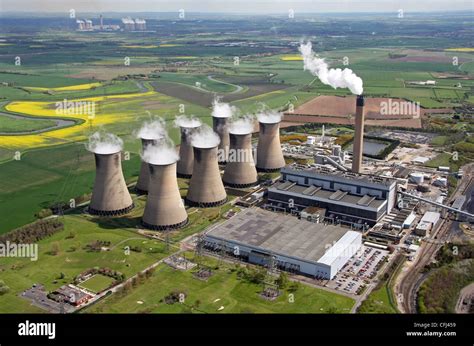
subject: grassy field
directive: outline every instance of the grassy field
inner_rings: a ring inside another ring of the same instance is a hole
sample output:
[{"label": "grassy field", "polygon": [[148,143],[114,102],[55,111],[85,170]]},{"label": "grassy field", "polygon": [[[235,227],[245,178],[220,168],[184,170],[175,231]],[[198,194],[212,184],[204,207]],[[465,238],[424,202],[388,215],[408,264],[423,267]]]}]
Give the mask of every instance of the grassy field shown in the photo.
[{"label": "grassy field", "polygon": [[86,289],[94,293],[98,293],[106,289],[112,285],[115,281],[114,279],[100,274],[96,274],[89,279],[79,284],[78,286]]},{"label": "grassy field", "polygon": [[20,132],[25,132],[39,130],[54,126],[56,122],[44,119],[40,120],[33,120],[25,118],[21,119],[9,117],[0,113],[0,132],[9,133],[14,134]]},{"label": "grassy field", "polygon": [[[218,268],[213,270],[213,274],[207,282],[194,278],[191,271],[186,272],[175,270],[164,264],[159,265],[151,278],[125,295],[114,295],[96,304],[84,312],[109,313],[120,313],[125,312],[140,313],[240,313],[347,313],[355,302],[350,298],[319,289],[303,285],[294,293],[294,303],[290,302],[288,291],[284,291],[282,295],[274,301],[267,301],[258,296],[262,290],[261,285],[251,283],[238,278],[235,269],[232,265],[221,263]],[[184,303],[167,304],[161,300],[172,291],[177,291],[186,294]],[[215,268],[218,260],[207,258],[204,263]]]},{"label": "grassy field", "polygon": [[[0,312],[6,313],[17,312],[37,312],[38,309],[26,303],[18,294],[36,283],[44,284],[47,290],[53,290],[64,284],[71,283],[73,278],[84,271],[96,267],[107,267],[124,273],[128,278],[166,255],[164,243],[150,240],[128,229],[111,227],[108,220],[76,215],[68,215],[63,218],[66,229],[38,242],[38,261],[21,258],[3,258],[0,264],[1,277],[11,289],[7,294],[0,296]],[[98,240],[110,242],[110,250],[98,252],[89,251],[85,246]],[[125,246],[142,248],[141,252],[132,251],[128,256],[124,250]],[[59,247],[59,253],[55,255],[50,254],[53,246]],[[130,218],[137,218],[140,216],[132,214]]]},{"label": "grassy field", "polygon": [[369,296],[362,304],[359,308],[358,312],[361,313],[390,313],[388,314],[398,313],[397,309],[391,302],[389,288],[387,283],[378,289],[371,292]]}]

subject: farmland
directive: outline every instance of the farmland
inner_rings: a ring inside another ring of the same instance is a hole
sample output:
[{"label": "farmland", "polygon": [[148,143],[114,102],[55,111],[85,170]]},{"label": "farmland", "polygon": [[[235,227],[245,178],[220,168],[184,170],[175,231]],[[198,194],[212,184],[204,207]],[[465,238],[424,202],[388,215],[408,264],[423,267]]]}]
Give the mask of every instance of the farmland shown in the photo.
[{"label": "farmland", "polygon": [[[42,212],[60,204],[88,203],[93,185],[95,170],[94,156],[84,148],[87,138],[97,130],[107,130],[124,140],[123,151],[128,154],[122,163],[124,176],[131,192],[139,174],[141,145],[135,134],[143,122],[156,117],[164,118],[174,143],[179,144],[179,132],[172,122],[178,113],[194,115],[209,125],[211,104],[217,97],[237,107],[242,114],[253,113],[265,106],[286,113],[283,125],[308,122],[331,123],[326,133],[350,133],[353,120],[349,115],[354,100],[348,89],[335,89],[322,83],[304,68],[297,46],[303,37],[312,37],[315,50],[331,67],[351,69],[363,79],[368,109],[377,113],[377,105],[390,99],[420,103],[420,116],[383,117],[379,114],[367,114],[368,125],[405,127],[409,130],[441,132],[433,135],[433,145],[456,145],[463,158],[472,154],[472,142],[451,143],[450,139],[474,128],[469,111],[474,103],[474,53],[468,47],[470,16],[462,14],[439,16],[413,16],[408,23],[381,16],[373,20],[363,13],[355,17],[300,17],[293,23],[279,17],[266,18],[238,16],[225,20],[213,18],[189,18],[190,22],[166,18],[149,19],[149,32],[75,32],[75,22],[59,17],[31,19],[21,18],[22,30],[18,32],[15,18],[0,18],[4,31],[0,37],[0,235],[40,219]],[[205,229],[238,208],[231,204],[235,197],[229,194],[229,203],[215,208],[188,208],[189,222],[183,229],[169,232],[170,249],[161,239],[151,239],[138,231],[146,197],[132,194],[136,206],[128,216],[113,219],[97,218],[83,213],[84,205],[58,217],[66,228],[40,241],[38,262],[16,258],[1,259],[0,277],[11,290],[0,297],[0,312],[42,312],[18,295],[37,282],[52,290],[68,283],[77,275],[93,267],[107,267],[122,272],[128,278],[179,249],[178,242]],[[177,271],[161,263],[145,284],[139,285],[126,294],[114,294],[84,311],[88,312],[225,313],[349,312],[355,301],[346,296],[304,285],[291,290],[287,287],[273,303],[258,296],[263,286],[241,279],[237,267],[204,257],[206,264],[213,268],[213,274],[207,282],[196,279],[191,271]],[[376,289],[362,312],[395,312],[389,285],[385,283]],[[97,275],[81,285],[97,293],[111,283],[110,279]],[[94,114],[80,111],[62,112],[59,105],[69,103],[94,105]],[[176,290],[186,294],[186,304],[167,304],[164,299]],[[450,155],[440,152],[427,166],[453,165]],[[181,196],[186,196],[188,180],[178,179]],[[91,251],[91,244],[106,242],[105,250]],[[136,248],[129,256],[123,253],[124,246]],[[294,304],[287,301],[290,293],[296,295]],[[322,133],[315,126],[314,133]]]}]

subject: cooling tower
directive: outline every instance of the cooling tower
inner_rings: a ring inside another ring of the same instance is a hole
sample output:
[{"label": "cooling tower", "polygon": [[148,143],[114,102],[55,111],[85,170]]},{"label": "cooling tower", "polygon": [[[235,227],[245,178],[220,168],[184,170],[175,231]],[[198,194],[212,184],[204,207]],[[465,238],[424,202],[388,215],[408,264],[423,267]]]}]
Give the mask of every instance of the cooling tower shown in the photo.
[{"label": "cooling tower", "polygon": [[101,154],[95,153],[96,170],[96,174],[94,186],[90,205],[88,210],[90,214],[105,216],[114,216],[124,214],[130,211],[133,207],[133,202],[129,193],[123,176],[121,162],[121,152],[109,154]]},{"label": "cooling tower", "polygon": [[267,123],[259,122],[260,129],[257,150],[257,170],[264,172],[274,172],[285,166],[285,162],[280,144],[279,131],[279,122],[275,123]]},{"label": "cooling tower", "polygon": [[258,178],[252,154],[252,145],[251,141],[252,135],[251,133],[245,134],[236,134],[230,133],[230,143],[228,160],[223,177],[224,184],[231,187],[240,188],[250,187],[257,183]]},{"label": "cooling tower", "polygon": [[218,148],[216,147],[205,148],[193,147],[194,157],[193,174],[190,180],[189,187],[186,200],[189,205],[203,207],[213,207],[225,204],[227,197],[222,181],[217,160]]},{"label": "cooling tower", "polygon": [[229,140],[228,121],[229,117],[213,117],[213,130],[218,134],[220,139],[220,143],[218,147],[220,153],[219,158],[219,163],[223,164],[223,163],[227,162],[229,146],[230,138]]},{"label": "cooling tower", "polygon": [[189,137],[192,132],[196,127],[180,127],[181,131],[181,142],[179,152],[180,159],[177,164],[177,176],[183,178],[191,178],[193,170],[193,163],[194,159],[193,148],[190,141]]},{"label": "cooling tower", "polygon": [[353,153],[352,172],[357,173],[361,173],[362,163],[363,146],[364,132],[364,123],[365,119],[364,108],[364,99],[363,95],[358,95],[356,102],[355,130],[353,145]]},{"label": "cooling tower", "polygon": [[[140,194],[144,194],[148,193],[149,178],[149,174],[148,163],[147,163],[142,160],[141,163],[140,172],[138,180],[135,188],[136,192]],[[154,140],[141,138],[142,144],[142,149],[145,150],[145,147],[154,143],[156,141]]]},{"label": "cooling tower", "polygon": [[186,224],[188,219],[184,204],[181,198],[176,177],[176,162],[169,164],[148,164],[150,179],[149,191],[142,221],[143,226],[149,229],[158,230],[173,229],[182,227]]}]

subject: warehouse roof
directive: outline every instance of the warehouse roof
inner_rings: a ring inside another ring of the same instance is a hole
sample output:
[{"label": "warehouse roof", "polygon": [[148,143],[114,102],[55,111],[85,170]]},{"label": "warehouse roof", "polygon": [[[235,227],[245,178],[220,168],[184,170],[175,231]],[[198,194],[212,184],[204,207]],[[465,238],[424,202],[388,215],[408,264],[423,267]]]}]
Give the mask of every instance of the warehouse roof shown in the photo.
[{"label": "warehouse roof", "polygon": [[315,223],[299,219],[293,216],[281,214],[257,208],[251,208],[243,211],[234,216],[222,224],[207,232],[206,236],[223,240],[230,241],[251,247],[263,249],[267,251],[289,257],[293,257],[313,262],[318,262],[333,244],[343,238],[346,233],[351,232],[347,229],[337,226],[320,223]]}]

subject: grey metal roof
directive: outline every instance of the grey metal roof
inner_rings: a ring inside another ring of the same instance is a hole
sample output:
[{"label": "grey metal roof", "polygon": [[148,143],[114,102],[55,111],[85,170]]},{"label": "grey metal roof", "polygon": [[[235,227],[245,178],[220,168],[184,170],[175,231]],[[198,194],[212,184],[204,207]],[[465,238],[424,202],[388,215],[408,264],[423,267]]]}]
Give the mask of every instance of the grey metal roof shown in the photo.
[{"label": "grey metal roof", "polygon": [[206,236],[235,242],[252,247],[261,249],[278,254],[303,259],[312,262],[317,262],[333,244],[343,237],[349,230],[339,226],[320,224],[298,219],[294,216],[286,215],[257,208],[249,208],[239,213],[220,225],[208,232]]}]

